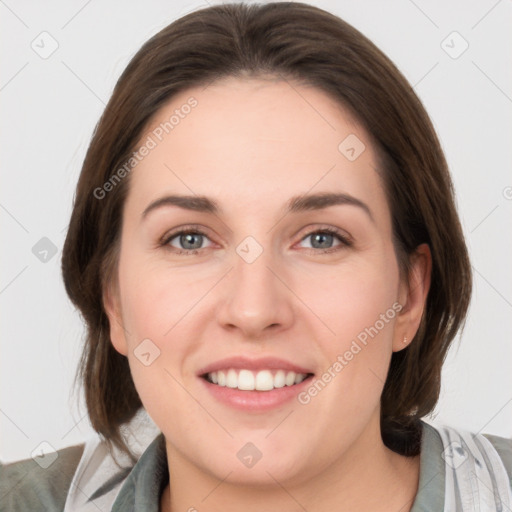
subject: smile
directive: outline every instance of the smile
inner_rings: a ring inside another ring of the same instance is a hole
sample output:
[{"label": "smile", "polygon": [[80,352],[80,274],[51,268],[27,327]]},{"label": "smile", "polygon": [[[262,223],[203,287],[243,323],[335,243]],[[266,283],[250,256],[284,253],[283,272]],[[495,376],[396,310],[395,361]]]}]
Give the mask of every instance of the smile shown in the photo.
[{"label": "smile", "polygon": [[228,369],[210,372],[203,376],[207,381],[218,386],[247,391],[269,391],[287,386],[291,386],[299,384],[312,374],[298,373],[281,369],[275,370],[268,370],[252,371],[248,369],[237,369],[232,368]]}]

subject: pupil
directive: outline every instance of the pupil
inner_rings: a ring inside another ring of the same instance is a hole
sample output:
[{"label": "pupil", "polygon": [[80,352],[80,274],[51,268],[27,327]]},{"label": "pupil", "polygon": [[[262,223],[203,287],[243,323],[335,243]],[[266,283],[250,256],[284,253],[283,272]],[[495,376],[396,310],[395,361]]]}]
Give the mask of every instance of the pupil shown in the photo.
[{"label": "pupil", "polygon": [[[324,241],[326,240],[324,239],[332,239],[333,235],[332,235],[325,233],[320,233],[316,235],[315,234],[314,239],[316,239],[320,238],[320,244],[322,240],[323,237]],[[320,247],[323,248],[327,248],[325,247]]]},{"label": "pupil", "polygon": [[[187,235],[182,235],[182,240],[181,240],[184,246],[186,247],[189,242],[195,237],[198,238],[202,236],[203,235],[189,234],[185,234]],[[194,247],[189,247],[187,248],[196,249],[200,248],[201,244],[200,240],[199,243]],[[194,245],[193,243],[192,241],[192,245]]]}]

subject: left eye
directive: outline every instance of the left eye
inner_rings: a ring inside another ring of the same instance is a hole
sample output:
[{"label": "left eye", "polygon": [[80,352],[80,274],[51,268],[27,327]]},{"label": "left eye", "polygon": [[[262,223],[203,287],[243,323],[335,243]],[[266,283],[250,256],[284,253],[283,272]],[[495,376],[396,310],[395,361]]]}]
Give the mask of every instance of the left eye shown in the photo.
[{"label": "left eye", "polygon": [[[305,240],[309,238],[315,242],[311,243],[318,243],[324,246],[318,247],[313,247],[313,249],[317,249],[323,252],[332,252],[338,250],[342,246],[350,246],[351,242],[347,238],[337,231],[332,229],[324,229],[322,230],[314,231],[306,235],[302,240]],[[325,244],[329,245],[333,242],[335,238],[341,243],[337,246],[331,247],[333,246],[326,247]]]}]

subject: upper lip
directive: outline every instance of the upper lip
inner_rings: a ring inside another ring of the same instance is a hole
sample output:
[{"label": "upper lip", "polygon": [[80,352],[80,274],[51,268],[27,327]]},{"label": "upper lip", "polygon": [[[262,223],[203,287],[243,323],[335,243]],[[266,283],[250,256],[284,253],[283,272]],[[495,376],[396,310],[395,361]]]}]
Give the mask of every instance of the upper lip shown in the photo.
[{"label": "upper lip", "polygon": [[270,370],[272,369],[277,370],[281,369],[296,372],[294,373],[308,374],[313,373],[311,370],[281,358],[273,357],[270,356],[257,358],[252,358],[245,356],[234,356],[216,361],[205,366],[198,371],[199,376],[218,371],[232,368],[235,369],[245,369],[257,371],[266,369]]}]

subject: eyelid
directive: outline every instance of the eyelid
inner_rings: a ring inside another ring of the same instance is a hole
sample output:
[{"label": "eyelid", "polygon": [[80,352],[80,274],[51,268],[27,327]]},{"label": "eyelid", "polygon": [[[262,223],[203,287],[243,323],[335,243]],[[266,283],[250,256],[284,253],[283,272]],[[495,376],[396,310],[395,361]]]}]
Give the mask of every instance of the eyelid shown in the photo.
[{"label": "eyelid", "polygon": [[299,240],[299,242],[303,240],[307,237],[315,233],[322,232],[327,232],[334,235],[338,236],[342,239],[348,244],[353,244],[354,240],[350,234],[344,230],[327,224],[313,224],[307,226],[301,230],[305,232]]},{"label": "eyelid", "polygon": [[199,225],[191,224],[180,226],[168,231],[159,239],[158,243],[161,245],[166,245],[172,239],[181,234],[194,233],[200,234],[206,237],[210,238],[207,232],[208,230]]}]

